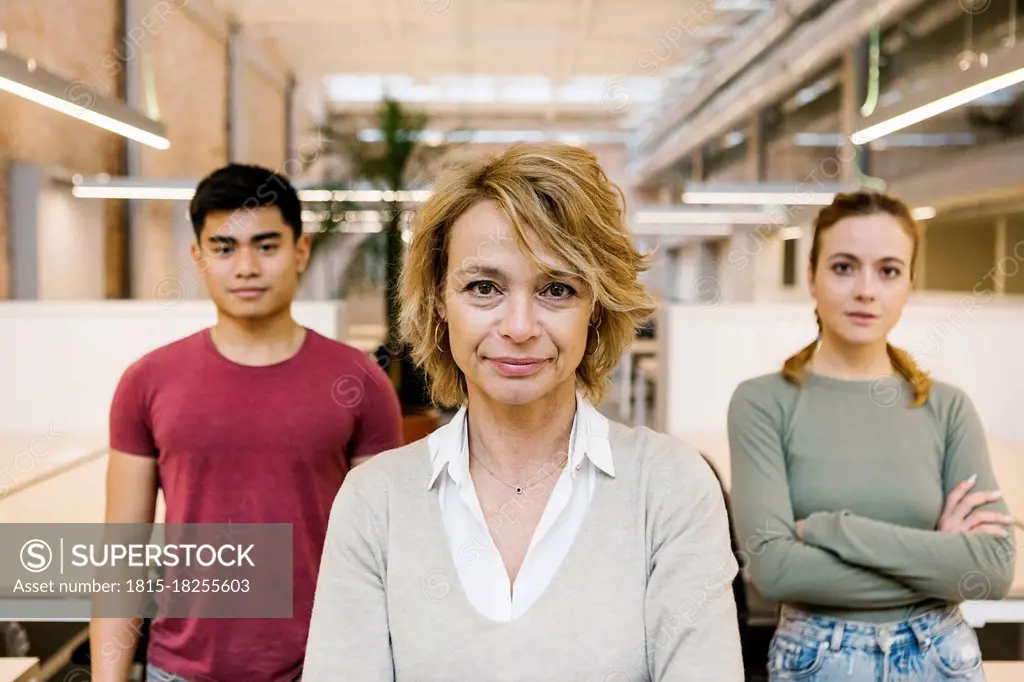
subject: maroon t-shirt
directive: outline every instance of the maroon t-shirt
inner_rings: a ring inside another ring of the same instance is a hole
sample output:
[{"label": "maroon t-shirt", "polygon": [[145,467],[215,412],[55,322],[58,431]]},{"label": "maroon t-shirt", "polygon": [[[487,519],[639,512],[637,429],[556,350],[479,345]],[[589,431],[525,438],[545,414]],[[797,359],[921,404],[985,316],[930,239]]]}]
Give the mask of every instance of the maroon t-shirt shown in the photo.
[{"label": "maroon t-shirt", "polygon": [[192,681],[255,680],[273,682],[288,680],[300,672],[324,540],[332,505],[353,457],[375,454],[401,445],[401,411],[395,391],[383,370],[362,352],[307,329],[303,345],[293,357],[274,365],[254,367],[238,364],[218,353],[207,329],[147,353],[124,372],[116,389],[110,416],[110,440],[113,450],[157,458],[168,523],[292,523],[294,611],[292,619],[158,618],[151,623],[150,663]]}]

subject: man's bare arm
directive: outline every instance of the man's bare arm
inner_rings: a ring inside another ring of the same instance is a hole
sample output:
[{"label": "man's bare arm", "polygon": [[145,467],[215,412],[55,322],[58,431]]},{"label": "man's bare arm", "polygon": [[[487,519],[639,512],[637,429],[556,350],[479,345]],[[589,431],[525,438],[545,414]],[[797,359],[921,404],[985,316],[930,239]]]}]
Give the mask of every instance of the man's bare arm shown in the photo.
[{"label": "man's bare arm", "polygon": [[[157,459],[153,457],[133,455],[113,450],[109,454],[106,484],[106,506],[105,519],[107,523],[127,523],[150,524],[154,522],[158,485]],[[93,618],[90,624],[91,677],[98,682],[127,682],[143,622],[142,618]]]}]

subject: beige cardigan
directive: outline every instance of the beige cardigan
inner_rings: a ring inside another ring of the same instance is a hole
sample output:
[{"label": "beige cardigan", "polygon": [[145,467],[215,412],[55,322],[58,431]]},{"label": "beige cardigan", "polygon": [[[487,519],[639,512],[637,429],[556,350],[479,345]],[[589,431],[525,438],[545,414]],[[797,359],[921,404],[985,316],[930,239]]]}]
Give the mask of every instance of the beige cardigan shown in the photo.
[{"label": "beige cardigan", "polygon": [[723,494],[710,467],[693,447],[669,436],[612,422],[610,428],[615,477],[600,472],[591,507],[562,565],[538,601],[520,618],[505,624],[486,619],[469,604],[460,585],[440,511],[437,490],[430,487],[430,459],[425,439],[377,456],[350,472],[333,505],[320,571],[303,674],[304,682],[364,682],[486,679],[490,682],[607,682],[674,681],[741,682],[743,670],[732,582],[739,568],[732,551]]}]

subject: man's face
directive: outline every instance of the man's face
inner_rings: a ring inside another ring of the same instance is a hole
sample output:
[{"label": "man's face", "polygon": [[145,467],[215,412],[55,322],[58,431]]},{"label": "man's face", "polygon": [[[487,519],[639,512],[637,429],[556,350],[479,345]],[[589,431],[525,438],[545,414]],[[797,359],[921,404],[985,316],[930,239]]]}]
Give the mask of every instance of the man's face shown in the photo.
[{"label": "man's face", "polygon": [[204,276],[207,291],[221,313],[238,318],[256,319],[271,317],[289,309],[298,289],[300,275],[305,269],[309,259],[310,245],[308,236],[304,234],[296,241],[290,226],[284,223],[278,207],[270,207],[212,212],[206,216],[198,241],[191,250],[199,272]]}]

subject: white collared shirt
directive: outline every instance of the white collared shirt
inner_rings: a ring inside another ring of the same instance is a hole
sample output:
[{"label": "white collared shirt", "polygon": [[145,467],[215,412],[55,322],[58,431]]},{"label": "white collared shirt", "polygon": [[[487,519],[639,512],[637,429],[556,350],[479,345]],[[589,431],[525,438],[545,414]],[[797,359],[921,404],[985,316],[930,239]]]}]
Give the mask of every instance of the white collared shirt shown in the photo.
[{"label": "white collared shirt", "polygon": [[[469,468],[467,407],[461,408],[451,421],[427,437],[433,467],[429,486],[437,485],[443,520],[451,545],[452,557],[465,593],[473,607],[493,620],[505,623],[521,616],[544,591],[564,559],[589,508],[599,471],[614,477],[608,420],[581,395],[577,393],[577,407],[570,438],[568,465],[561,472],[543,512],[513,586],[509,584],[508,574],[483,515]],[[515,494],[503,509],[502,523],[515,523]]]}]

